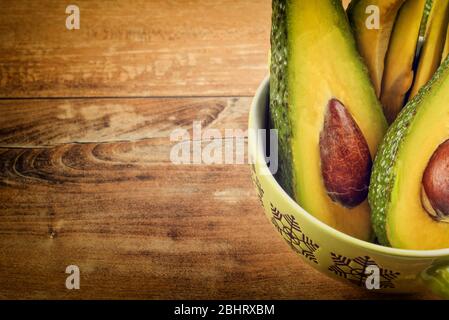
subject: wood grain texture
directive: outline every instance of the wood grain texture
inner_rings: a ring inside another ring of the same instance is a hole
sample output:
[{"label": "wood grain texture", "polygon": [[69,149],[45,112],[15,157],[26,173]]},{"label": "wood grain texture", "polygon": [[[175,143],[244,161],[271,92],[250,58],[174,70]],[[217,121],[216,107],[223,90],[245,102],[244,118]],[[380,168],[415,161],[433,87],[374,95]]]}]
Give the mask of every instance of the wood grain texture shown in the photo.
[{"label": "wood grain texture", "polygon": [[92,1],[82,0],[76,2],[80,9],[81,20],[80,30],[67,30],[65,24],[67,3],[55,0],[33,1],[18,1],[0,0],[0,97],[43,97],[54,96],[63,97],[84,96],[186,96],[253,95],[259,81],[267,72],[271,7],[270,1],[200,0],[164,0]]},{"label": "wood grain texture", "polygon": [[[3,297],[16,297],[143,298],[296,298],[336,297],[335,289],[339,288],[338,297],[356,297],[360,292],[335,283],[329,291],[329,280],[319,275],[300,261],[281,240],[263,216],[250,184],[249,169],[244,166],[189,166],[175,167],[157,156],[165,157],[166,149],[150,141],[137,144],[69,145],[48,149],[2,150],[2,188],[1,199],[3,216],[0,222],[1,245],[0,281]],[[70,264],[79,265],[82,275],[82,290],[70,292],[64,288],[64,267]],[[290,281],[293,274],[298,274],[295,282]]]},{"label": "wood grain texture", "polygon": [[150,99],[139,98],[135,99],[65,99],[43,100],[0,100],[0,146],[23,147],[48,146],[74,142],[82,143],[95,142],[134,141],[148,138],[169,137],[171,132],[176,128],[180,128],[192,131],[193,121],[199,121],[203,128],[219,129],[224,134],[226,129],[246,129],[248,111],[251,102],[251,98],[162,98]]},{"label": "wood grain texture", "polygon": [[[245,130],[251,95],[266,72],[270,19],[270,1],[226,0],[76,1],[81,10],[81,31],[65,30],[65,3],[58,1],[0,0],[0,299],[58,298],[217,299],[328,299],[404,298],[402,296],[379,296],[327,278],[304,263],[283,241],[265,218],[250,180],[248,165],[173,165],[169,158],[171,147],[170,134],[176,127],[191,130],[193,121],[199,121],[204,128]],[[79,265],[81,272],[81,291],[65,289],[65,267],[71,264]],[[434,298],[429,293],[406,298]],[[238,154],[246,157],[245,150]]]}]

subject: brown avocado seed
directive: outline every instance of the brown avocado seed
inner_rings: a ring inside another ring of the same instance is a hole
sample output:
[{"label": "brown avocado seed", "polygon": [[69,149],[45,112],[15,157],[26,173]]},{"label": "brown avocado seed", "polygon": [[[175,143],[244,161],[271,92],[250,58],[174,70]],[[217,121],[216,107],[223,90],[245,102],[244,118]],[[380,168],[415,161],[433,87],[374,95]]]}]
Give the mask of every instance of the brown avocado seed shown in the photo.
[{"label": "brown avocado seed", "polygon": [[325,187],[330,198],[335,201],[348,208],[352,208],[362,203],[367,197],[372,165],[372,160],[368,145],[359,127],[345,107],[338,99],[331,99],[328,104],[324,119],[324,123],[319,142],[321,162],[321,171]]},{"label": "brown avocado seed", "polygon": [[438,147],[432,156],[424,172],[422,180],[422,187],[421,198],[422,204],[425,209],[432,218],[438,221],[449,222],[449,140],[447,140]]}]

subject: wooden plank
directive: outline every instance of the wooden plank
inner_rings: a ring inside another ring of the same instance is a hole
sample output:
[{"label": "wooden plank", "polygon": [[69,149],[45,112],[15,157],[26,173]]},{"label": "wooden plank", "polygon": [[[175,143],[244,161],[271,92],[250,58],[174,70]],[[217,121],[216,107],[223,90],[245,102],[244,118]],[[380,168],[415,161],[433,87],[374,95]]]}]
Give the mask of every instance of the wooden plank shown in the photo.
[{"label": "wooden plank", "polygon": [[251,98],[139,98],[137,99],[76,99],[0,100],[0,146],[21,147],[50,146],[65,143],[77,142],[79,143],[94,142],[135,141],[149,138],[168,137],[174,128],[181,128],[192,132],[193,121],[199,121],[204,129],[211,128],[220,129],[223,134],[225,129],[246,129],[248,112],[251,102]]},{"label": "wooden plank", "polygon": [[267,72],[271,8],[270,1],[232,0],[203,1],[199,0],[163,0],[93,1],[81,0],[76,2],[80,9],[81,17],[81,30],[67,30],[65,26],[65,10],[67,3],[55,0],[34,1],[30,0],[14,1],[0,0],[0,97],[20,97],[127,96],[183,96],[252,95]]}]

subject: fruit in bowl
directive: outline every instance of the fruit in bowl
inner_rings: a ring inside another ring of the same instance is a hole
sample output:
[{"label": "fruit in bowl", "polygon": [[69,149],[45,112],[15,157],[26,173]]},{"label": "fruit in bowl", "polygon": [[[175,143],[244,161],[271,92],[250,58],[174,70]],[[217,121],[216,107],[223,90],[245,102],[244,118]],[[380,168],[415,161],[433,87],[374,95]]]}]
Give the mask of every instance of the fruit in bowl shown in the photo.
[{"label": "fruit in bowl", "polygon": [[[355,267],[359,272],[353,283],[364,284],[366,268],[371,265],[379,267],[386,274],[384,288],[404,292],[417,291],[424,282],[442,294],[449,294],[449,62],[446,58],[448,44],[449,2],[433,0],[375,1],[353,0],[346,12],[340,1],[273,0],[270,81],[261,86],[254,100],[250,116],[250,129],[275,128],[278,134],[278,171],[273,178],[264,162],[265,152],[254,137],[249,138],[250,156],[253,163],[253,177],[266,213],[277,230],[296,252],[317,268],[329,275],[347,279]],[[382,13],[378,29],[368,29],[367,19],[376,19],[376,14]],[[399,47],[402,38],[405,56],[402,62]],[[406,17],[413,28],[403,28]]]}]

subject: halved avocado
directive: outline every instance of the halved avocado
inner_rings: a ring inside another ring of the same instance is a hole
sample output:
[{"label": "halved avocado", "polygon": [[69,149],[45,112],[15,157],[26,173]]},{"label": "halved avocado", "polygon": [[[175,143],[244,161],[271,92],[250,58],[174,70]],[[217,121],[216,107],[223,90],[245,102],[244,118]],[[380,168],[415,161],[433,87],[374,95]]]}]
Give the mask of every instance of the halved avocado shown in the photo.
[{"label": "halved avocado", "polygon": [[448,221],[449,181],[449,125],[449,57],[439,69],[429,83],[421,90],[417,96],[408,103],[388,131],[376,157],[370,186],[369,199],[372,210],[372,217],[374,229],[381,244],[406,249],[430,249],[449,248],[449,225]]},{"label": "halved avocado", "polygon": [[408,0],[400,9],[392,34],[386,57],[381,93],[381,99],[386,117],[390,123],[395,119],[405,102],[406,96],[412,86],[414,77],[413,65],[417,54],[418,43],[420,32],[425,32],[426,19],[428,12],[426,5],[431,4],[431,0]]},{"label": "halved avocado", "polygon": [[[347,12],[355,37],[359,52],[364,59],[369,71],[377,96],[380,96],[381,86],[384,69],[384,61],[394,23],[398,12],[405,0],[353,0],[349,6]],[[366,24],[368,17],[370,6],[377,6],[379,15],[379,28],[368,28]]]},{"label": "halved avocado", "polygon": [[419,89],[427,83],[431,78],[440,65],[446,38],[447,28],[449,21],[449,0],[434,0],[433,4],[427,25],[427,31],[425,37],[425,43],[422,50],[412,89],[410,93],[410,98],[413,98],[418,93]]},{"label": "halved avocado", "polygon": [[387,124],[367,71],[358,52],[341,0],[302,1],[298,0],[273,0],[273,15],[271,41],[272,45],[270,87],[270,115],[272,126],[279,131],[279,168],[277,179],[287,192],[307,211],[322,221],[339,230],[360,239],[369,240],[372,234],[369,209],[366,194],[371,168],[371,161],[386,130]]}]

